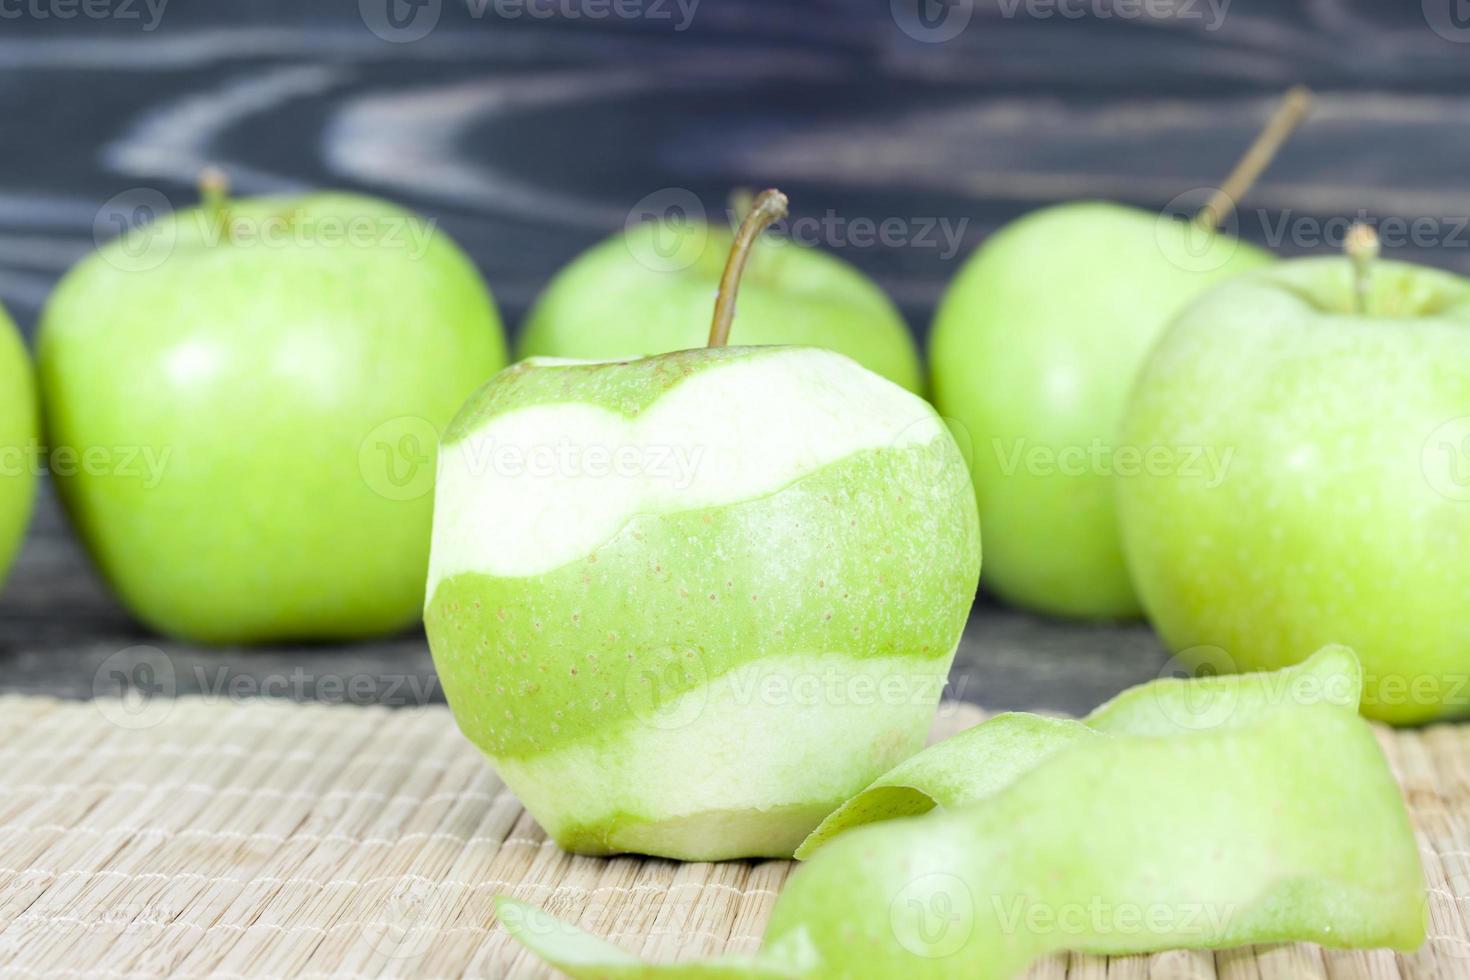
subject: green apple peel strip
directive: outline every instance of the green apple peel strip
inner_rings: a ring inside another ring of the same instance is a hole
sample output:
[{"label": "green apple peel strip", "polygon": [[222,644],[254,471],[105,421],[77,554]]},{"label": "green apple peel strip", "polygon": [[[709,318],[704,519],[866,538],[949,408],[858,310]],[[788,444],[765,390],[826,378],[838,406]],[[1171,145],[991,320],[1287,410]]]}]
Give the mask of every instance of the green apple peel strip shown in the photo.
[{"label": "green apple peel strip", "polygon": [[[1362,675],[1352,652],[1332,647],[1297,667],[1272,675],[1157,682],[1130,690],[1078,724],[1015,714],[1022,737],[1063,740],[984,798],[927,815],[861,827],[827,844],[792,877],[774,907],[762,948],[755,956],[654,966],[515,899],[501,897],[496,908],[508,932],[573,978],[902,976],[1006,978],[1037,957],[1062,949],[1107,954],[1309,940],[1333,946],[1414,948],[1424,939],[1423,877],[1407,813],[1370,728],[1352,710]],[[1229,708],[1205,712],[1218,723],[1194,730],[1177,712],[1204,695]],[[983,745],[975,751],[981,765],[991,762]]]},{"label": "green apple peel strip", "polygon": [[1195,217],[1195,223],[1202,229],[1213,231],[1235,210],[1238,201],[1253,185],[1281,147],[1310,111],[1312,96],[1310,90],[1303,86],[1295,86],[1284,95],[1280,104],[1266,125],[1220,186],[1211,196]]},{"label": "green apple peel strip", "polygon": [[1247,724],[1281,704],[1325,702],[1357,710],[1363,678],[1355,653],[1344,647],[1330,645],[1296,666],[1269,673],[1230,674],[1186,679],[1163,678],[1125,690],[1080,721],[1048,718],[1026,713],[1004,713],[926,749],[898,765],[828,816],[797,849],[794,856],[801,861],[838,835],[863,824],[974,803],[994,794],[1058,751],[1083,739],[1120,735],[1171,735]]},{"label": "green apple peel strip", "polygon": [[707,347],[722,347],[727,345],[735,312],[735,305],[740,279],[752,248],[759,235],[773,222],[785,217],[788,212],[788,198],[777,189],[767,189],[756,196],[736,233],[720,282]]}]

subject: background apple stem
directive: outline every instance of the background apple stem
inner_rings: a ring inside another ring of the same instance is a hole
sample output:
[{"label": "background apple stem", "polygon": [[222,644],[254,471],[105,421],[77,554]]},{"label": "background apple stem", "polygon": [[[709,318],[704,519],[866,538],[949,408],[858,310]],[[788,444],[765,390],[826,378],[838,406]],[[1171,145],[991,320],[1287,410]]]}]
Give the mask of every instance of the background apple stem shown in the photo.
[{"label": "background apple stem", "polygon": [[1381,252],[1380,240],[1373,228],[1365,223],[1355,223],[1349,230],[1344,239],[1344,249],[1352,262],[1354,279],[1353,288],[1355,312],[1365,315],[1368,311],[1367,297],[1373,263]]},{"label": "background apple stem", "polygon": [[223,236],[228,237],[228,206],[230,187],[227,175],[217,167],[209,166],[201,170],[197,180],[197,184],[202,206],[209,221],[213,224],[216,231]]},{"label": "background apple stem", "polygon": [[1305,86],[1295,86],[1288,91],[1266,125],[1224,181],[1197,214],[1195,220],[1200,227],[1213,230],[1235,209],[1237,201],[1247,193],[1287,139],[1309,112],[1313,95]]},{"label": "background apple stem", "polygon": [[735,302],[740,280],[750,251],[761,232],[773,222],[787,216],[788,198],[777,189],[768,189],[757,195],[737,231],[720,281],[708,343],[709,348],[726,346],[735,312]]}]

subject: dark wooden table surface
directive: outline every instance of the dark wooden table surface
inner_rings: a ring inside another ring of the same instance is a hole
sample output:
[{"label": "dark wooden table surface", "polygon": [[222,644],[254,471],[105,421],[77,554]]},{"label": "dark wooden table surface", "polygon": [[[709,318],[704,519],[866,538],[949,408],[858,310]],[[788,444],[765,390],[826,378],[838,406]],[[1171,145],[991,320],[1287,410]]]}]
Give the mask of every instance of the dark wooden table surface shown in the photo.
[{"label": "dark wooden table surface", "polygon": [[[1300,4],[1234,0],[421,0],[199,2],[194,0],[32,0],[0,6],[0,298],[29,332],[55,279],[107,232],[117,204],[144,189],[189,204],[194,176],[207,161],[224,165],[242,194],[338,185],[392,197],[435,217],[476,259],[512,325],[558,266],[623,223],[633,202],[661,188],[686,188],[717,209],[733,185],[778,184],[792,196],[796,216],[901,221],[913,240],[895,249],[839,232],[822,242],[879,279],[922,337],[939,293],[969,250],[1017,214],[1059,199],[1102,196],[1157,210],[1189,205],[1222,176],[1285,86],[1302,81],[1319,92],[1316,113],[1242,205],[1238,232],[1288,255],[1330,249],[1348,217],[1380,219],[1392,255],[1470,272],[1470,8],[1461,0],[1304,0]],[[162,665],[169,690],[414,703],[438,694],[421,634],[370,645],[203,651],[151,636],[130,621],[94,578],[46,491],[29,541],[0,601],[0,690],[88,697],[112,670]],[[1124,685],[1158,674],[1167,658],[1145,626],[1051,623],[982,601],[968,626],[952,692],[987,706],[1084,710]],[[958,250],[917,230],[941,219],[963,234]]]}]

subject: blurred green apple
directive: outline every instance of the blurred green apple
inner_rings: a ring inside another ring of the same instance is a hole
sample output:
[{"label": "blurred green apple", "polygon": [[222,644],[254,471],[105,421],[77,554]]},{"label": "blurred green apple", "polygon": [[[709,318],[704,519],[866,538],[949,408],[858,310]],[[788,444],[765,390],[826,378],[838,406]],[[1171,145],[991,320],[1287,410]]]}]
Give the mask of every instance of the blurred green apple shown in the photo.
[{"label": "blurred green apple", "polygon": [[[644,221],[588,250],[557,274],[531,310],[518,344],[518,354],[600,359],[640,356],[697,347],[704,342],[709,308],[732,240],[729,232],[701,221]],[[818,249],[767,236],[755,245],[742,281],[736,331],[742,345],[786,344],[822,347],[844,353],[863,366],[917,393],[924,384],[916,346],[899,311],[877,285],[848,263]]]},{"label": "blurred green apple", "polygon": [[1191,305],[1171,327],[1141,373],[1122,427],[1125,444],[1209,451],[1228,461],[1219,479],[1204,479],[1164,467],[1118,482],[1120,524],[1128,562],[1148,614],[1170,647],[1216,668],[1271,669],[1293,662],[1314,645],[1338,641],[1356,648],[1365,667],[1363,713],[1394,722],[1416,722],[1465,711],[1470,702],[1470,566],[1464,558],[1470,543],[1470,282],[1445,272],[1385,260],[1375,266],[1359,311],[1346,258],[1311,258],[1282,263],[1220,286]]},{"label": "blurred green apple", "polygon": [[[824,816],[890,766],[921,747],[970,607],[980,567],[980,538],[974,501],[960,450],[928,402],[836,353],[818,348],[721,346],[730,321],[718,313],[711,347],[610,363],[531,358],[499,374],[470,400],[446,434],[440,461],[425,623],[438,672],[461,730],[490,757],[504,780],[558,844],[581,853],[640,852],[690,860],[787,856]],[[728,315],[742,252],[736,250],[717,306]],[[784,211],[784,198],[767,191],[752,214]]]},{"label": "blurred green apple", "polygon": [[988,586],[1007,601],[1043,612],[1074,617],[1130,617],[1140,612],[1117,540],[1113,493],[1117,425],[1136,369],[1171,317],[1209,285],[1270,261],[1267,253],[1233,238],[1201,231],[1191,224],[1116,204],[1090,202],[1061,205],[1030,214],[993,236],[962,269],[938,308],[931,345],[934,396],[939,412],[961,428],[961,442],[970,441],[972,474],[986,536]]},{"label": "blurred green apple", "polygon": [[1104,202],[1079,202],[1048,208],[1024,217],[989,239],[959,273],[937,310],[931,342],[932,386],[937,407],[970,445],[972,473],[987,541],[987,584],[1006,601],[1045,613],[1082,618],[1129,618],[1141,612],[1123,560],[1113,498],[1114,475],[1134,467],[1133,450],[1115,439],[1124,403],[1140,363],[1174,314],[1211,285],[1271,261],[1270,254],[1215,230],[1308,111],[1311,93],[1299,87],[1288,92],[1256,140],[1191,223]]},{"label": "blurred green apple", "polygon": [[36,396],[33,373],[22,338],[4,310],[0,307],[0,583],[2,583],[21,542],[31,512],[35,491],[39,443]]},{"label": "blurred green apple", "polygon": [[68,511],[102,571],[129,608],[147,624],[170,634],[216,643],[366,637],[408,627],[421,609],[432,509],[432,471],[437,435],[466,396],[505,363],[503,336],[493,301],[472,264],[435,225],[383,201],[339,193],[226,201],[216,195],[205,207],[172,214],[110,242],[66,275],[45,310],[37,342],[41,387],[58,486]]}]

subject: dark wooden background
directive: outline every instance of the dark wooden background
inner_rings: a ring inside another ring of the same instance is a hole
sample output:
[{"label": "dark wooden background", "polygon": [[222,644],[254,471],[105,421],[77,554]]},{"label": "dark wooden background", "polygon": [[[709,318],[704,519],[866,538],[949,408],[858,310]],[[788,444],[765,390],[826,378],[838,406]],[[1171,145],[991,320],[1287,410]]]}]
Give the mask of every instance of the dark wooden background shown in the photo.
[{"label": "dark wooden background", "polygon": [[[732,185],[780,184],[800,217],[897,218],[912,230],[941,217],[965,232],[958,256],[937,245],[888,248],[835,238],[826,244],[879,279],[923,336],[936,299],[965,253],[1021,212],[1061,199],[1102,196],[1157,210],[1200,203],[1200,190],[1217,182],[1287,85],[1303,81],[1319,93],[1315,114],[1243,205],[1239,233],[1290,254],[1331,248],[1334,218],[1418,220],[1414,241],[1390,242],[1390,255],[1470,271],[1470,4],[1462,0],[1305,0],[1298,2],[1180,0],[700,0],[691,16],[672,0],[432,0],[399,8],[405,32],[378,37],[389,1],[183,0],[30,0],[0,4],[0,297],[28,332],[57,277],[107,228],[117,196],[151,188],[184,205],[201,164],[223,164],[242,194],[336,185],[388,196],[434,216],[475,258],[513,326],[555,269],[621,224],[637,199],[664,188],[687,188],[718,209]],[[28,543],[0,601],[0,689],[87,696],[146,661],[167,692],[223,691],[407,703],[438,696],[422,635],[351,647],[202,651],[150,636],[129,620],[93,577],[46,491]],[[1143,625],[1068,626],[980,603],[967,632],[954,677],[955,693],[988,706],[1085,710],[1116,689],[1164,670],[1166,657]],[[1072,270],[1053,269],[1059,289]]]}]

